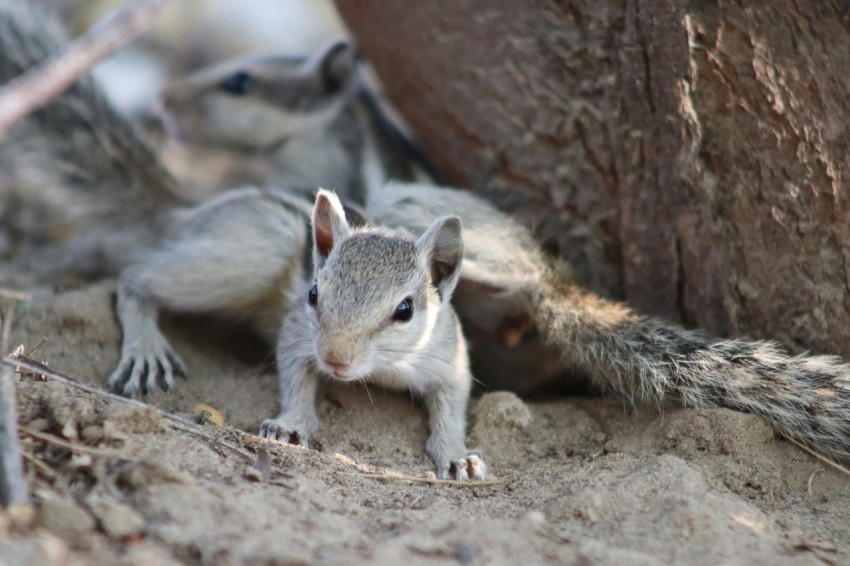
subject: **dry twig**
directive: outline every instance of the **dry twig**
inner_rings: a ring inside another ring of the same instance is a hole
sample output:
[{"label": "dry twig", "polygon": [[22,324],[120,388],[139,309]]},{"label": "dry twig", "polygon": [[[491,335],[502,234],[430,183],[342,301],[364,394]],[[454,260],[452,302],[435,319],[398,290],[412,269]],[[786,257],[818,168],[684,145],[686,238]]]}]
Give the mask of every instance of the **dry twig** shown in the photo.
[{"label": "dry twig", "polygon": [[[39,343],[24,354],[25,357],[29,358],[44,345],[48,341],[46,337],[43,337],[39,342]],[[0,351],[6,351],[5,348],[0,348]]]},{"label": "dry twig", "polygon": [[186,427],[179,423],[176,422],[172,422],[168,424],[176,429],[205,439],[214,444],[228,449],[252,462],[255,460],[255,456],[246,451],[239,448],[233,445],[220,440],[198,428],[192,428]]},{"label": "dry twig", "polygon": [[126,42],[146,29],[156,13],[164,6],[167,0],[132,0],[101,21],[85,34],[71,42],[62,49],[0,89],[0,140],[4,137],[13,123],[38,109],[62,92],[99,61]]},{"label": "dry twig", "polygon": [[26,461],[38,468],[41,469],[42,473],[48,475],[48,477],[55,476],[56,472],[49,466],[40,459],[33,455],[26,452],[22,452],[22,455]]},{"label": "dry twig", "polygon": [[8,288],[0,287],[0,298],[7,299],[15,301],[22,302],[28,301],[32,299],[32,294],[27,292],[17,290]]},{"label": "dry twig", "polygon": [[813,494],[812,487],[812,483],[815,476],[818,472],[822,471],[821,469],[817,469],[812,472],[812,473],[809,478],[807,484],[807,491],[810,498]]},{"label": "dry twig", "polygon": [[850,470],[831,460],[819,454],[810,448],[790,437],[782,435],[785,439],[811,455],[841,472],[850,476]]},{"label": "dry twig", "polygon": [[163,411],[143,402],[113,394],[82,383],[72,377],[54,370],[46,365],[31,359],[22,354],[12,354],[2,359],[2,363],[12,366],[19,371],[22,369],[52,379],[88,393],[140,408],[153,408],[165,418],[179,422],[187,426],[197,426],[193,422],[173,414]]},{"label": "dry twig", "polygon": [[98,448],[70,442],[66,441],[59,437],[23,426],[21,426],[19,431],[31,437],[66,449],[73,452],[84,453],[94,456],[119,458],[127,460],[131,458],[125,453],[120,451]]}]

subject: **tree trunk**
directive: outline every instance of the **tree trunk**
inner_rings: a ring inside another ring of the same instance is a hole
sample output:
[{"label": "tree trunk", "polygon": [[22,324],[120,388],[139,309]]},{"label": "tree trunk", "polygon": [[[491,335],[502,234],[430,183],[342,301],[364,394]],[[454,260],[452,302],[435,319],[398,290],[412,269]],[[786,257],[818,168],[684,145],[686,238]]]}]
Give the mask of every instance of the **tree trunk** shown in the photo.
[{"label": "tree trunk", "polygon": [[571,261],[580,280],[602,294],[623,298],[643,312],[667,316],[717,333],[777,339],[793,348],[850,354],[849,290],[850,219],[847,184],[850,149],[850,6],[847,2],[812,0],[757,2],[642,0],[433,0],[417,3],[370,0],[336,0],[342,15],[386,86],[387,95],[403,111],[447,182],[482,193],[532,226],[547,247]]}]

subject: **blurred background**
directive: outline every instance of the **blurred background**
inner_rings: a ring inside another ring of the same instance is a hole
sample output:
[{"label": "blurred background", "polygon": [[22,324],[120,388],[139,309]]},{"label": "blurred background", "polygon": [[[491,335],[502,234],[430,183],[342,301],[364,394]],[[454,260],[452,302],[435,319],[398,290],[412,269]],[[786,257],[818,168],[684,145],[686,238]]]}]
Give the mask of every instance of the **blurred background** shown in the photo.
[{"label": "blurred background", "polygon": [[[157,15],[152,26],[142,37],[117,52],[95,69],[95,74],[116,106],[129,115],[143,115],[150,109],[163,85],[170,79],[182,76],[193,70],[222,59],[256,53],[277,53],[295,55],[308,53],[328,39],[345,34],[344,27],[331,0],[288,0],[281,2],[262,0],[181,0],[171,2]],[[121,0],[56,0],[70,33],[75,36],[83,33],[109,13],[124,4]]]}]

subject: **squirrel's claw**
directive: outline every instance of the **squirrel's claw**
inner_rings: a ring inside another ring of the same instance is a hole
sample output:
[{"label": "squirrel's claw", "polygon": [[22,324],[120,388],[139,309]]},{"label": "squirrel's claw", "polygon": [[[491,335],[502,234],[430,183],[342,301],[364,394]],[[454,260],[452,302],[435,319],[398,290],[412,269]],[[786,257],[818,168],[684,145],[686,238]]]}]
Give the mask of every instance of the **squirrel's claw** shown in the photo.
[{"label": "squirrel's claw", "polygon": [[118,366],[108,380],[108,387],[110,391],[128,397],[133,397],[139,393],[148,394],[160,387],[165,391],[171,391],[175,386],[174,375],[185,377],[185,367],[181,359],[166,344],[154,353],[132,352],[125,352]]},{"label": "squirrel's claw", "polygon": [[437,477],[439,479],[462,481],[475,480],[487,480],[487,467],[480,453],[478,452],[469,452],[466,457],[453,461],[445,468],[438,470]]},{"label": "squirrel's claw", "polygon": [[264,438],[277,441],[286,444],[305,447],[309,447],[307,439],[302,437],[297,430],[292,430],[279,419],[268,419],[263,421],[260,428],[259,435]]}]

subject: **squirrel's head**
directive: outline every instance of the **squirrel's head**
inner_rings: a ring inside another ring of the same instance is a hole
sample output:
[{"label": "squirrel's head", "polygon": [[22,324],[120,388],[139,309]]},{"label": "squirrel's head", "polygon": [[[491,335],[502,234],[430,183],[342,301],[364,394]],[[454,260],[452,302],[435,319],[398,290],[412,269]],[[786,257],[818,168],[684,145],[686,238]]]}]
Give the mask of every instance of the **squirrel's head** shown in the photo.
[{"label": "squirrel's head", "polygon": [[163,91],[162,102],[167,114],[166,125],[171,135],[181,141],[247,151],[271,149],[280,146],[299,134],[311,133],[324,128],[337,117],[356,91],[358,58],[356,49],[350,41],[337,39],[326,44],[309,57],[259,56],[224,62],[201,70],[184,79],[172,82]]},{"label": "squirrel's head", "polygon": [[440,329],[439,324],[455,324],[444,317],[437,317],[440,311],[448,306],[459,276],[463,254],[460,220],[456,217],[438,218],[418,240],[376,228],[352,229],[347,223],[341,203],[334,194],[320,189],[313,212],[314,261],[315,271],[314,282],[304,299],[309,305],[310,324],[315,331],[315,352],[319,369],[341,380],[359,379],[377,370],[402,370]]}]

